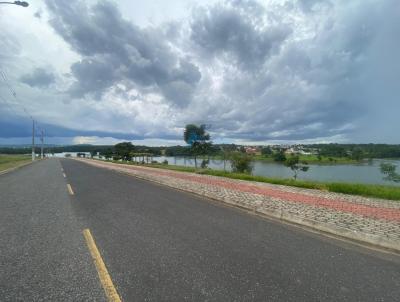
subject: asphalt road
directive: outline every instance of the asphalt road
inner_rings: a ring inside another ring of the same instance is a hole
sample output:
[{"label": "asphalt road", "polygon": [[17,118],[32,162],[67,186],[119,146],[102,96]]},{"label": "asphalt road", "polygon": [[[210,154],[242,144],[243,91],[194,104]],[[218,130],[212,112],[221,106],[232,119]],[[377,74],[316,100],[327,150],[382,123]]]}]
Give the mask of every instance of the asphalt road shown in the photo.
[{"label": "asphalt road", "polygon": [[[82,235],[82,230],[88,228],[91,232],[114,284],[123,301],[400,301],[400,257],[363,248],[302,230],[296,227],[258,217],[241,210],[225,206],[206,199],[76,161],[52,159],[31,165],[0,177],[0,301],[103,301],[105,297],[94,265]],[[71,185],[75,195],[68,195],[67,182]],[[61,165],[66,173],[66,178],[62,176]]]}]

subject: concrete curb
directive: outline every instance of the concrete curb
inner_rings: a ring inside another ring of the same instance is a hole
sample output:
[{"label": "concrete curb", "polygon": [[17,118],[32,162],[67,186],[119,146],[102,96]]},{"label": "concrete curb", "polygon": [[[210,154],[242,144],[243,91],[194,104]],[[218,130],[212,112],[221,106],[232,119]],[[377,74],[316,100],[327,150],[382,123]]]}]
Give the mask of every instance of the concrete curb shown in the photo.
[{"label": "concrete curb", "polygon": [[[353,231],[348,229],[327,223],[323,223],[309,219],[301,218],[289,213],[281,211],[266,211],[256,205],[252,207],[239,204],[233,201],[215,197],[210,194],[204,193],[200,193],[196,191],[176,187],[163,182],[124,171],[121,171],[110,164],[110,168],[104,167],[100,167],[112,170],[116,172],[148,181],[184,192],[186,192],[200,196],[238,208],[240,208],[267,217],[293,224],[306,227],[320,232],[320,233],[332,235],[337,238],[352,241],[367,247],[372,247],[387,250],[400,255],[400,242],[388,240],[382,237],[377,235]],[[81,161],[89,164],[91,162]]]}]

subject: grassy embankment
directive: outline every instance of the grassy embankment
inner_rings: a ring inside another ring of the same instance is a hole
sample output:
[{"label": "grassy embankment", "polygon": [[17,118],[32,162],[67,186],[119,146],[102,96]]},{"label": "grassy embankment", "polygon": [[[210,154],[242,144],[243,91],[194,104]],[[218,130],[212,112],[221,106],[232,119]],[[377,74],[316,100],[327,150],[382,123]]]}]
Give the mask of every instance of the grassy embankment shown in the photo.
[{"label": "grassy embankment", "polygon": [[17,166],[22,165],[31,161],[31,157],[26,155],[4,155],[0,154],[0,171],[3,171]]},{"label": "grassy embankment", "polygon": [[[332,182],[322,182],[275,178],[228,172],[210,169],[196,169],[193,167],[178,166],[174,165],[154,164],[142,164],[142,166],[165,169],[184,172],[191,172],[201,174],[217,176],[250,181],[254,181],[303,188],[314,189],[332,192],[371,197],[400,201],[400,187],[380,185],[360,184],[354,183]],[[114,163],[123,164],[128,164],[125,162],[113,161]],[[133,163],[127,163],[130,164],[137,165]]]}]

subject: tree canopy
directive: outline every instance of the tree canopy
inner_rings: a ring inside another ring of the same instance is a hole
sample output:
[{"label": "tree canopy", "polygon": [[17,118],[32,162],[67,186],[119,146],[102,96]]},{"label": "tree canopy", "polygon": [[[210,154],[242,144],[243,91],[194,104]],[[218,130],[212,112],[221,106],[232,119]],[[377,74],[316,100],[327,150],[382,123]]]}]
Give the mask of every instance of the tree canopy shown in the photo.
[{"label": "tree canopy", "polygon": [[294,174],[293,177],[296,181],[299,172],[301,171],[303,172],[307,172],[309,169],[308,163],[304,161],[300,162],[299,157],[298,155],[293,155],[286,159],[286,160],[284,164],[292,170]]},{"label": "tree canopy", "polygon": [[203,124],[199,126],[194,124],[188,124],[185,128],[183,136],[184,140],[190,147],[191,155],[195,156],[194,157],[195,162],[195,166],[197,169],[197,155],[205,155],[210,149],[212,144],[210,140],[210,135],[206,131],[206,126]]}]

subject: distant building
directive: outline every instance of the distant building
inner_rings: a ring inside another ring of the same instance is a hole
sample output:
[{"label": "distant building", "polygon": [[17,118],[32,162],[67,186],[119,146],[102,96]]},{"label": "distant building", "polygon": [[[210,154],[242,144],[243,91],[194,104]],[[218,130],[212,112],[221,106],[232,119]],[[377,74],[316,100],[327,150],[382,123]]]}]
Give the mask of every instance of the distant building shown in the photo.
[{"label": "distant building", "polygon": [[299,151],[292,147],[289,148],[284,151],[285,154],[298,154],[299,152]]},{"label": "distant building", "polygon": [[254,155],[261,155],[261,149],[258,147],[245,147],[245,151],[247,154]]}]

